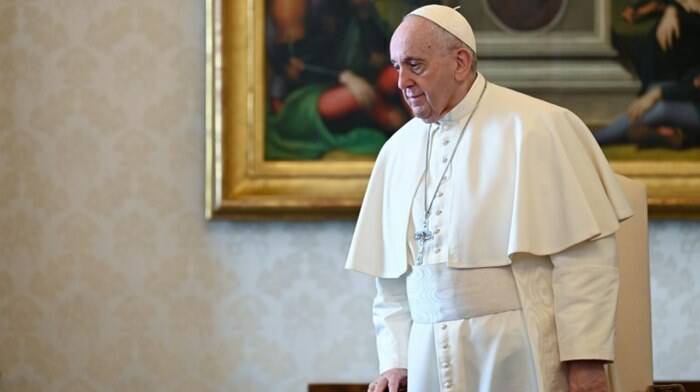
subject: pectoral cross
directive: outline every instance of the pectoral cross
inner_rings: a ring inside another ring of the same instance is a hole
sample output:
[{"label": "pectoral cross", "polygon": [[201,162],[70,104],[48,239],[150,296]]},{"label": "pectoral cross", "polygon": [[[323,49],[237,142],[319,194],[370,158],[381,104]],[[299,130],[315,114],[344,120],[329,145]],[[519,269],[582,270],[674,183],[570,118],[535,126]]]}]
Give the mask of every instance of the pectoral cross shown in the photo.
[{"label": "pectoral cross", "polygon": [[417,264],[421,264],[423,257],[423,253],[426,243],[434,238],[432,231],[429,229],[427,220],[425,220],[423,226],[422,230],[416,231],[414,235],[414,239],[418,242],[418,254],[416,258]]}]

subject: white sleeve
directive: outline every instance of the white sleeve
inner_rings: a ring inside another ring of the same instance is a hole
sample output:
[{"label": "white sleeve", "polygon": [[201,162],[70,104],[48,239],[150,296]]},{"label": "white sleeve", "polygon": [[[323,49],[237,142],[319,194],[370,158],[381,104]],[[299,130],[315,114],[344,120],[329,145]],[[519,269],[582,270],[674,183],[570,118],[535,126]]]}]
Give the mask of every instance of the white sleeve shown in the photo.
[{"label": "white sleeve", "polygon": [[616,246],[614,234],[596,240],[583,242],[552,256],[553,268],[553,285],[555,320],[561,361],[580,360],[586,359],[612,361],[614,357],[615,318],[619,283]]},{"label": "white sleeve", "polygon": [[392,368],[407,368],[407,355],[409,334],[412,323],[407,299],[405,275],[394,279],[376,278],[377,293],[373,303],[373,321],[375,328],[380,373]]}]

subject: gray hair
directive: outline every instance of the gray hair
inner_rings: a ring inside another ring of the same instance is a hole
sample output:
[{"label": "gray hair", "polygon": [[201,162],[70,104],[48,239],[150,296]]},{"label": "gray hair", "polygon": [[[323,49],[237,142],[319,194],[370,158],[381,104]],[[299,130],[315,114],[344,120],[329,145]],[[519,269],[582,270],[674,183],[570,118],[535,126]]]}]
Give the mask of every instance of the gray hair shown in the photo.
[{"label": "gray hair", "polygon": [[436,25],[441,31],[440,33],[444,35],[444,48],[448,51],[453,51],[461,49],[465,49],[470,53],[472,60],[471,68],[472,72],[477,72],[477,58],[476,54],[473,49],[453,35],[447,31]]}]

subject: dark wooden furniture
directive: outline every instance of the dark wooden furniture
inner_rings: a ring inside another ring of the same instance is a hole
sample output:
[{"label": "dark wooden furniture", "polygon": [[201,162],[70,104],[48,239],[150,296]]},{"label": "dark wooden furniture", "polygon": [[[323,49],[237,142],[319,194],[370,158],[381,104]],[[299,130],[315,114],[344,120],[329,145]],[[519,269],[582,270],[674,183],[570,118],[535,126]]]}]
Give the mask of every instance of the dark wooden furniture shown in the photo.
[{"label": "dark wooden furniture", "polygon": [[[647,392],[700,392],[700,381],[668,381],[666,382],[658,382]],[[366,384],[310,384],[308,388],[308,392],[366,392],[368,385]],[[685,389],[679,389],[678,387],[672,386],[673,384],[682,386]]]}]

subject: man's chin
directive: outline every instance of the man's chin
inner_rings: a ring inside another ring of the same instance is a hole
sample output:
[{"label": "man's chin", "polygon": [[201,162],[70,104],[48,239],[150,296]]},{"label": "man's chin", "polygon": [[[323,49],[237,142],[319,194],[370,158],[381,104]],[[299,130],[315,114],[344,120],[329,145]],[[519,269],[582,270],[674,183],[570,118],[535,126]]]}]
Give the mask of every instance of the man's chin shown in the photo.
[{"label": "man's chin", "polygon": [[428,118],[420,118],[424,123],[429,124],[433,124],[437,122],[437,120],[436,119]]},{"label": "man's chin", "polygon": [[430,123],[435,123],[438,119],[431,116],[427,114],[423,113],[417,113],[415,112],[413,113],[414,117],[418,118],[424,122],[429,124]]},{"label": "man's chin", "polygon": [[433,114],[420,110],[416,110],[413,108],[411,108],[412,113],[415,118],[419,118],[420,119],[426,123],[432,123],[436,121],[436,119],[431,118],[430,114]]}]

